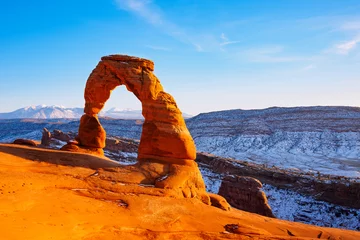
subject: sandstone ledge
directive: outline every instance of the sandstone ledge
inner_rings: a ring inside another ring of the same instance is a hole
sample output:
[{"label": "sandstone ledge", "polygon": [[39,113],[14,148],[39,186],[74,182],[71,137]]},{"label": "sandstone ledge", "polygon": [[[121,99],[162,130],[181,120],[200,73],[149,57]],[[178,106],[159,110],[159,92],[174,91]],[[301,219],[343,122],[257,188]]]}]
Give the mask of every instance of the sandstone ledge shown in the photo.
[{"label": "sandstone ledge", "polygon": [[2,230],[1,239],[136,239],[270,239],[347,239],[351,240],[360,239],[360,232],[318,227],[269,218],[233,209],[229,211],[224,211],[204,204],[197,198],[181,198],[167,194],[167,190],[157,188],[146,183],[134,184],[117,180],[117,163],[103,158],[79,153],[70,153],[66,152],[0,144],[0,223]]}]

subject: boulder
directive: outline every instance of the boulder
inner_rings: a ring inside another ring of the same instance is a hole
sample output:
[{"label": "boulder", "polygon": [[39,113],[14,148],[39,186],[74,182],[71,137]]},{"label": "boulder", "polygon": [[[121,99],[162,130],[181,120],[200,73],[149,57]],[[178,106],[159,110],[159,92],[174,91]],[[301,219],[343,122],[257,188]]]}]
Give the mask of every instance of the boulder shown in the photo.
[{"label": "boulder", "polygon": [[262,185],[260,181],[252,177],[236,176],[231,175],[224,178],[220,187],[219,191],[219,195],[223,196],[230,204],[232,206],[238,209],[258,214],[269,217],[275,217],[272,212],[271,208],[268,204],[267,199],[265,193],[261,191]]},{"label": "boulder", "polygon": [[22,145],[31,146],[35,147],[38,146],[38,142],[34,141],[35,140],[23,139],[17,139],[12,143],[15,144]]}]

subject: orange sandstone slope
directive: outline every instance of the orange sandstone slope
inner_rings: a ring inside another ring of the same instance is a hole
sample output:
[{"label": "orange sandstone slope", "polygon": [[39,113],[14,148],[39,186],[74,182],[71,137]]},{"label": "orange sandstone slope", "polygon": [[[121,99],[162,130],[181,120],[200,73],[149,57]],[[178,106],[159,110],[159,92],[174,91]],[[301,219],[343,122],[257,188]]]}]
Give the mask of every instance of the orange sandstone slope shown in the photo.
[{"label": "orange sandstone slope", "polygon": [[[233,209],[228,212],[202,203],[199,199],[191,198],[179,198],[167,194],[166,189],[162,189],[146,184],[135,184],[118,181],[120,173],[117,169],[118,163],[102,158],[80,153],[74,153],[19,146],[0,144],[0,239],[10,240],[15,239],[128,239],[251,239],[360,239],[360,232],[318,227],[269,218]],[[130,177],[134,174],[131,168],[127,168]]]}]

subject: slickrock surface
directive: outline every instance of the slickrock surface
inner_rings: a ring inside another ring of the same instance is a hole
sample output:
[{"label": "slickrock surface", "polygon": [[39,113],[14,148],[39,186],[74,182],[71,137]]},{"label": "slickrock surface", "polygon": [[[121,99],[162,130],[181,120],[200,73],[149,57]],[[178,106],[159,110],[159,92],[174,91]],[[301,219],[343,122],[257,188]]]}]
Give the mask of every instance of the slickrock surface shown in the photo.
[{"label": "slickrock surface", "polygon": [[[136,168],[118,168],[118,163],[102,158],[86,154],[34,148],[23,146],[9,145],[0,144],[0,217],[1,239],[11,240],[20,239],[52,239],[56,240],[63,239],[108,239],[234,239],[332,239],[355,240],[360,239],[360,232],[317,227],[309,225],[283,221],[233,209],[228,212],[202,203],[199,199],[180,196],[175,190],[159,188],[151,184],[156,171],[167,171],[165,164],[153,165],[143,165],[143,172]],[[136,178],[145,180],[140,184],[131,182]]]},{"label": "slickrock surface", "polygon": [[268,204],[267,198],[264,192],[261,190],[262,186],[261,182],[255,178],[242,176],[235,176],[231,175],[223,178],[219,191],[219,195],[223,196],[229,202],[231,206],[235,207],[238,209],[247,211],[259,214],[265,216],[270,217],[274,217],[274,216],[270,207]]},{"label": "slickrock surface", "polygon": [[[110,96],[112,91],[118,86],[123,85],[141,101],[142,105],[142,113],[145,119],[143,126],[138,155],[139,160],[146,160],[153,159],[171,163],[186,164],[196,158],[196,151],[194,142],[186,126],[181,112],[172,96],[164,91],[160,82],[153,73],[154,65],[152,61],[140,58],[122,55],[110,55],[102,58],[87,80],[85,91],[85,105],[84,114],[80,121],[78,140],[80,148],[101,149],[105,147],[106,134],[99,121],[97,116]],[[66,147],[63,150],[74,150]]]}]

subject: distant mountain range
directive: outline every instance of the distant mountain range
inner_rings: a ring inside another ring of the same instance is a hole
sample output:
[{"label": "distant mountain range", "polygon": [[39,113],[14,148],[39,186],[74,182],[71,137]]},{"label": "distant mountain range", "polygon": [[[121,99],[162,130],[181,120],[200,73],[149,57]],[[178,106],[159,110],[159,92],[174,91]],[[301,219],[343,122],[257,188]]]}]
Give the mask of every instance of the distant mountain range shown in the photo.
[{"label": "distant mountain range", "polygon": [[52,106],[40,105],[38,106],[30,106],[18,109],[12,112],[4,113],[0,113],[0,119],[11,119],[28,118],[43,119],[66,118],[80,118],[83,113],[83,108],[66,108],[62,106]]},{"label": "distant mountain range", "polygon": [[[186,120],[187,126],[196,144],[197,150],[224,157],[229,157],[267,165],[268,167],[277,166],[285,168],[299,169],[305,171],[318,171],[325,174],[332,174],[353,177],[360,177],[360,107],[343,107],[319,106],[317,107],[303,107],[281,108],[277,107],[255,110],[232,110],[204,113]],[[45,119],[43,114],[33,115],[44,119],[31,119],[30,124],[29,119],[23,120],[19,118],[31,118],[31,115],[19,114],[23,112],[45,112],[53,108],[66,112],[66,108],[58,107],[49,107],[39,106],[16,111],[19,115],[5,116],[9,118],[18,118],[18,120],[0,120],[0,141],[10,142],[17,138],[41,139],[41,128],[58,129],[66,132],[70,131],[74,132],[78,131],[79,121],[70,121],[64,118],[60,121],[51,119]],[[142,122],[134,119],[142,119],[140,111],[129,110],[111,109],[101,114],[110,117],[101,119],[101,123],[109,136],[116,136],[129,138],[140,139],[142,128]],[[78,108],[78,115],[74,114],[75,110],[71,116],[77,118],[82,115],[82,109]],[[52,117],[63,117],[53,112]]]},{"label": "distant mountain range", "polygon": [[[30,106],[18,109],[12,112],[4,113],[0,113],[0,119],[17,119],[24,118],[45,119],[49,119],[64,118],[75,119],[80,118],[83,114],[83,108],[68,108],[61,106],[52,106],[40,105],[38,106]],[[100,112],[99,117],[106,117],[118,119],[143,119],[142,112],[141,110],[125,109],[112,108],[108,110]],[[190,114],[183,113],[184,118],[192,117]]]}]

